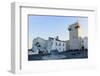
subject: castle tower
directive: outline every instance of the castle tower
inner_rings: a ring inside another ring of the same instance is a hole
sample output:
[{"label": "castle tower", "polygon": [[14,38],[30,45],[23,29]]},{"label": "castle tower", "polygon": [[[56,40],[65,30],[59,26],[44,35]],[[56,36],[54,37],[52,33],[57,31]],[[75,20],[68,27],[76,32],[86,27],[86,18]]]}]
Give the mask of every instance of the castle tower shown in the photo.
[{"label": "castle tower", "polygon": [[68,31],[69,29],[69,40],[70,46],[70,50],[81,49],[81,40],[80,27],[79,22],[76,22],[76,23],[69,25]]}]

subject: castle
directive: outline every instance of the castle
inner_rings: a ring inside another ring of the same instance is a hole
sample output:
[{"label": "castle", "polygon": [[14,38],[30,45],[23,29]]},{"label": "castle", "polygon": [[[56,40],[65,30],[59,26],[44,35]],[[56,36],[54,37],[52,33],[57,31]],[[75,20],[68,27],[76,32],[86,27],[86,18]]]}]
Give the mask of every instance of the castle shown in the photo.
[{"label": "castle", "polygon": [[42,52],[43,53],[49,53],[53,50],[57,50],[58,52],[62,52],[70,50],[75,50],[88,49],[88,41],[87,37],[83,38],[81,38],[80,27],[80,26],[79,22],[75,22],[74,24],[69,25],[68,29],[69,33],[69,40],[65,41],[60,40],[58,36],[54,38],[50,37],[49,36],[48,40],[46,40],[42,38],[38,37],[33,40],[32,48],[32,52],[29,52],[29,54],[38,54]]}]

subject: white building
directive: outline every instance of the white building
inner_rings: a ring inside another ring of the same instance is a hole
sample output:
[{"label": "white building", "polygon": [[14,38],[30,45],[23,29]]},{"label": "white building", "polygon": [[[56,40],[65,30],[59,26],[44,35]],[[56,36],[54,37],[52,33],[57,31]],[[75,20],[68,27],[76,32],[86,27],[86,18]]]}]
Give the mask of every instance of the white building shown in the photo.
[{"label": "white building", "polygon": [[83,43],[84,49],[88,49],[88,38],[86,37],[83,38]]},{"label": "white building", "polygon": [[51,50],[58,50],[58,52],[61,52],[66,51],[66,41],[59,40],[58,36],[55,38],[53,38],[49,37],[48,42],[47,46],[48,45],[47,49],[50,53]]},{"label": "white building", "polygon": [[44,40],[43,38],[38,37],[33,40],[32,51],[33,51],[32,54],[34,51],[34,54],[38,54],[40,52],[46,53],[50,53],[51,50],[58,50],[58,52],[61,52],[66,51],[66,41],[63,41],[59,40],[58,36],[55,38],[49,37],[49,39],[48,40]]},{"label": "white building", "polygon": [[47,49],[47,41],[42,38],[38,37],[34,39],[33,42],[32,47],[32,51],[36,54],[40,53],[38,52],[42,52],[46,53],[47,51],[46,47]]},{"label": "white building", "polygon": [[70,42],[69,40],[70,46],[71,51],[72,50],[79,49],[80,50],[82,46],[81,37],[80,26],[78,22],[75,23],[70,25],[68,29],[69,31],[69,38]]},{"label": "white building", "polygon": [[35,53],[33,54],[38,54],[39,52],[46,53],[50,53],[52,49],[53,50],[58,50],[58,52],[61,52],[69,50],[78,50],[76,49],[81,50],[83,46],[85,48],[83,49],[88,49],[88,41],[87,37],[86,37],[82,39],[81,37],[80,26],[78,22],[75,23],[68,26],[70,27],[68,28],[69,32],[69,40],[65,41],[60,40],[58,36],[55,38],[49,37],[48,40],[46,40],[42,38],[38,37],[33,40],[32,49],[33,52],[29,52],[32,54]]}]

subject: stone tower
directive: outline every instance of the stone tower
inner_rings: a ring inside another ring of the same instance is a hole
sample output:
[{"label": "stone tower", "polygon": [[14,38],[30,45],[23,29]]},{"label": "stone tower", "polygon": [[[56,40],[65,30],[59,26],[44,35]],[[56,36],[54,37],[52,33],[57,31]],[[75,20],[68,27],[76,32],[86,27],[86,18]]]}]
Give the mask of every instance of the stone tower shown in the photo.
[{"label": "stone tower", "polygon": [[76,49],[80,50],[81,48],[81,40],[80,27],[79,22],[76,22],[76,23],[69,25],[68,31],[69,29],[69,38],[70,50],[75,50]]}]

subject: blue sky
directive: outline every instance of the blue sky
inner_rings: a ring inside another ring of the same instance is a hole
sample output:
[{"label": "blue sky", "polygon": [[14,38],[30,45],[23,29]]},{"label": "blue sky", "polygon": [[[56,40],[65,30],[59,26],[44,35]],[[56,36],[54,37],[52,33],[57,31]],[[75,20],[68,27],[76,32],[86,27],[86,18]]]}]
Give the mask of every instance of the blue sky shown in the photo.
[{"label": "blue sky", "polygon": [[32,40],[37,37],[42,37],[40,38],[48,39],[48,37],[52,37],[59,36],[59,39],[62,40],[68,40],[69,38],[69,34],[68,27],[69,25],[74,23],[75,22],[79,21],[82,31],[82,36],[84,36],[82,37],[87,36],[88,32],[88,18],[86,17],[82,17],[68,16],[40,16],[36,15],[38,16],[34,15],[30,15],[29,18],[29,26],[28,24],[29,28],[29,45],[28,43],[30,49],[32,46]]}]

